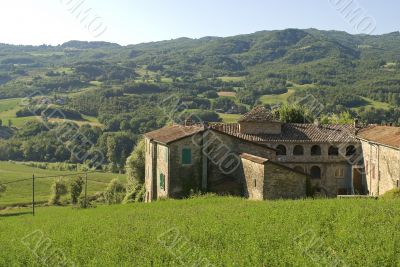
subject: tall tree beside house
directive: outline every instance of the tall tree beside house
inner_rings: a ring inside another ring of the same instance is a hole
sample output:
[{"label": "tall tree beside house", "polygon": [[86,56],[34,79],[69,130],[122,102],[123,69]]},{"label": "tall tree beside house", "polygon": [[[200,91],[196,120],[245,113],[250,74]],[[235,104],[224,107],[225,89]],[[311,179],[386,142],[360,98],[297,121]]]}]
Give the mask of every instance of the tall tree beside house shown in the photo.
[{"label": "tall tree beside house", "polygon": [[141,201],[144,193],[145,165],[145,142],[142,138],[137,144],[132,153],[127,159],[125,167],[127,176],[127,193],[124,202],[137,201]]}]

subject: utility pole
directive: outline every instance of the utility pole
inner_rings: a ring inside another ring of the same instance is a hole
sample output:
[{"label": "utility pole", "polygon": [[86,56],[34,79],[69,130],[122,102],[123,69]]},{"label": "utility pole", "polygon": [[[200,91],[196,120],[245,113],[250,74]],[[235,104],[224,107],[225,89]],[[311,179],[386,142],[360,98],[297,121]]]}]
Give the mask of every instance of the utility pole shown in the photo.
[{"label": "utility pole", "polygon": [[87,208],[87,181],[88,183],[87,175],[87,171],[85,174],[85,203],[84,207]]},{"label": "utility pole", "polygon": [[32,213],[34,217],[35,215],[35,176],[33,173],[32,178]]}]

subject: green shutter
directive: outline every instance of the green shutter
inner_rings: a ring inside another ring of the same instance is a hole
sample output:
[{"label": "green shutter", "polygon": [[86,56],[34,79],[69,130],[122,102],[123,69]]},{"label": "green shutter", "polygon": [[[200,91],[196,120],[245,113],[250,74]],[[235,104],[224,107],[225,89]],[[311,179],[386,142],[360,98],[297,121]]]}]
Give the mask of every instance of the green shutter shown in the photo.
[{"label": "green shutter", "polygon": [[164,190],[165,188],[165,175],[162,173],[160,173],[160,189]]},{"label": "green shutter", "polygon": [[192,162],[192,158],[191,149],[189,148],[184,148],[182,151],[182,164],[191,164]]}]

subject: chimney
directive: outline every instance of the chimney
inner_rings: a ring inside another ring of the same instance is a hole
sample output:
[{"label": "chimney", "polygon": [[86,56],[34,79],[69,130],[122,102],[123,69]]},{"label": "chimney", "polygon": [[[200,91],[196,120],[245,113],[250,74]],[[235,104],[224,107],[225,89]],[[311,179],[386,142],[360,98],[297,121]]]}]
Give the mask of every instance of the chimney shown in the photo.
[{"label": "chimney", "polygon": [[354,122],[354,127],[357,128],[358,128],[359,121],[357,120],[359,119],[355,119]]},{"label": "chimney", "polygon": [[315,119],[314,121],[314,125],[318,127],[320,126],[320,123],[318,119]]},{"label": "chimney", "polygon": [[192,118],[190,117],[188,117],[184,122],[184,126],[192,126],[193,124]]}]

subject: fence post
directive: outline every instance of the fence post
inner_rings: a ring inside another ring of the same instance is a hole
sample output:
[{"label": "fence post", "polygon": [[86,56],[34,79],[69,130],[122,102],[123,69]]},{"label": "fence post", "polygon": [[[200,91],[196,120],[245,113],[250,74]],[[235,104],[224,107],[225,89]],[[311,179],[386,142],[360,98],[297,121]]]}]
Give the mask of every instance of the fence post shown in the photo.
[{"label": "fence post", "polygon": [[87,175],[87,171],[85,174],[85,208],[87,208],[87,181],[88,183]]},{"label": "fence post", "polygon": [[32,178],[32,213],[34,217],[35,215],[35,176],[33,173]]}]

